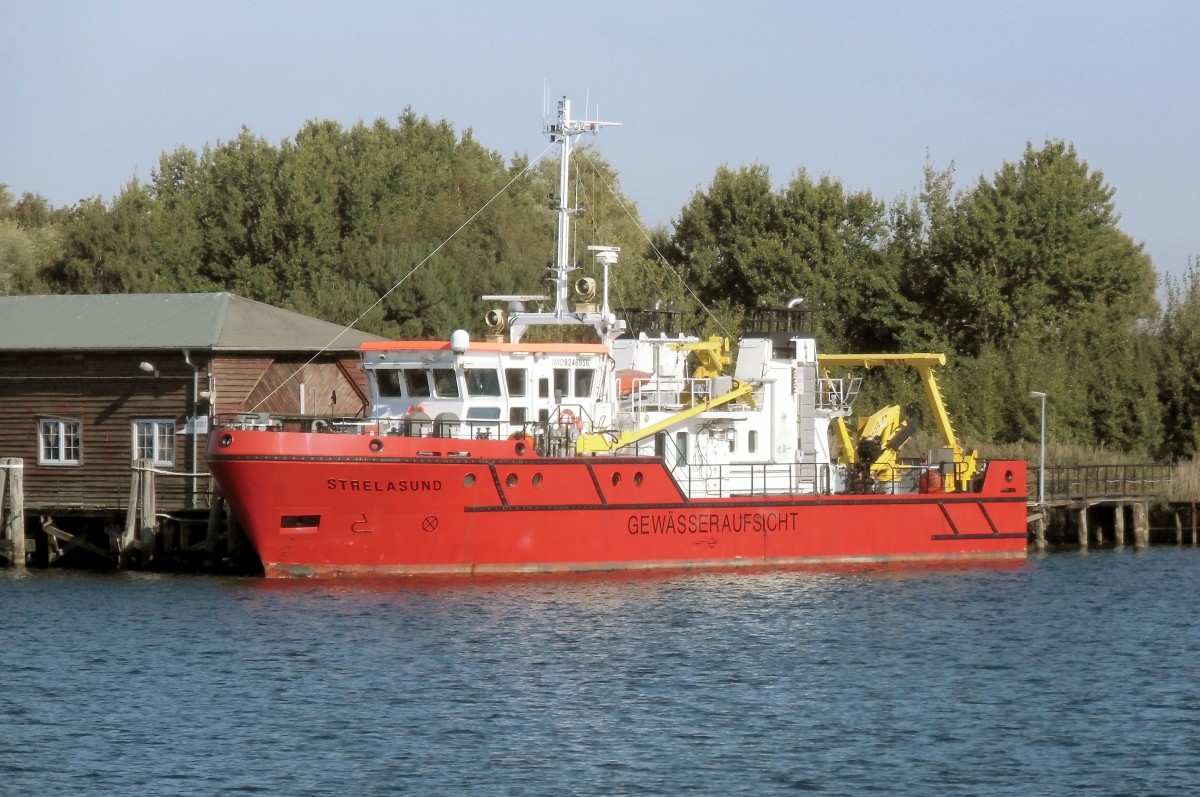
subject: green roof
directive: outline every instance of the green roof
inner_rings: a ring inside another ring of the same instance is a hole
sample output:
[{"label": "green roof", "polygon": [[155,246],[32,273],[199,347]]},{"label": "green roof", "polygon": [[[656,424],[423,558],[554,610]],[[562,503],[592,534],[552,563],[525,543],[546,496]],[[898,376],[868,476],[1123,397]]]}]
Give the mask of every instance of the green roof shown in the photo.
[{"label": "green roof", "polygon": [[0,351],[45,350],[134,350],[185,349],[224,351],[354,351],[361,343],[382,338],[227,293],[177,294],[48,295],[0,297]]}]

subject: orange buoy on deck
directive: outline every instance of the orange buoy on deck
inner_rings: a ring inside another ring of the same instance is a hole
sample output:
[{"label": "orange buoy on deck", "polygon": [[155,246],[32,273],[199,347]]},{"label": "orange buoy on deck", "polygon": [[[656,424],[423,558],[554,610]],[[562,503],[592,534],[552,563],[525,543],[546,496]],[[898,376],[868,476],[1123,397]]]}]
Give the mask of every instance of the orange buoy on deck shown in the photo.
[{"label": "orange buoy on deck", "polygon": [[920,493],[927,494],[940,492],[944,489],[941,475],[936,469],[930,468],[921,474],[918,481],[918,486]]}]

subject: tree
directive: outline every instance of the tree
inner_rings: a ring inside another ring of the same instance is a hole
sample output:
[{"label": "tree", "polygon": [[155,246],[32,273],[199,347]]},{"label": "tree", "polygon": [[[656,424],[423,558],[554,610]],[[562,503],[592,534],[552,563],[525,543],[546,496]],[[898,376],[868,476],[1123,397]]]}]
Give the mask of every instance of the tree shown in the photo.
[{"label": "tree", "polygon": [[1154,314],[1154,274],[1148,256],[1118,226],[1112,198],[1115,191],[1077,155],[1073,146],[1052,140],[1038,151],[1029,144],[1021,163],[1005,163],[991,183],[983,180],[957,203],[954,212],[932,230],[925,268],[930,280],[923,294],[931,312],[959,353],[977,354],[988,343],[1000,345],[1029,329],[1050,339],[1060,338],[1074,319],[1101,307],[1112,323],[1127,330],[1137,320]]},{"label": "tree", "polygon": [[1158,323],[1157,338],[1161,345],[1157,398],[1162,413],[1163,441],[1158,453],[1164,458],[1171,460],[1195,458],[1200,451],[1200,281],[1198,277],[1198,259],[1189,259],[1187,272],[1180,280],[1166,279],[1166,306]]},{"label": "tree", "polygon": [[42,281],[40,275],[45,272],[59,255],[61,243],[61,219],[63,214],[54,210],[43,197],[27,193],[16,201],[6,185],[0,183],[0,295],[17,295],[46,292],[48,288]]},{"label": "tree", "polygon": [[168,285],[156,271],[146,221],[150,213],[151,199],[147,187],[134,180],[129,183],[108,207],[101,199],[86,200],[73,208],[63,228],[60,254],[45,270],[46,279],[57,290],[72,293],[109,293],[154,292],[166,289]]},{"label": "tree", "polygon": [[867,192],[847,194],[840,182],[826,176],[814,181],[804,170],[797,173],[781,193],[772,190],[767,169],[759,165],[733,170],[721,167],[706,192],[697,192],[682,212],[667,249],[668,260],[682,270],[704,304],[744,311],[756,306],[779,305],[796,296],[818,308],[827,348],[839,348],[866,341],[872,349],[896,338],[896,315],[888,309],[899,301],[896,264],[882,255],[886,234],[885,207]]}]

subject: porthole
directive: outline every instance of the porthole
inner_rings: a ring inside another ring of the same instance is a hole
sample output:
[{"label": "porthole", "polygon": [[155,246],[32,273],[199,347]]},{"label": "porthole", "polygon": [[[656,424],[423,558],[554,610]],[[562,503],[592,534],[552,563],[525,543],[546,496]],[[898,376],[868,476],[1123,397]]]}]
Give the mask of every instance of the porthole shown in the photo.
[{"label": "porthole", "polygon": [[233,438],[231,434],[225,433],[220,439],[220,445],[223,447],[227,447],[232,444]]},{"label": "porthole", "polygon": [[518,476],[514,473],[510,473],[507,477],[506,482],[506,486],[511,487],[515,487],[518,482]]},{"label": "porthole", "polygon": [[523,456],[526,452],[527,448],[525,443],[518,441],[514,447],[515,454],[518,456]]},{"label": "porthole", "polygon": [[541,486],[543,479],[542,474],[536,472],[531,479],[532,486],[536,488]]},{"label": "porthole", "polygon": [[613,486],[618,486],[621,481],[621,474],[618,472],[614,472],[611,479]]},{"label": "porthole", "polygon": [[635,472],[634,478],[634,482],[635,486],[641,486],[644,478],[642,472]]},{"label": "porthole", "polygon": [[1005,471],[1005,478],[1006,482],[1012,482],[1014,478],[1014,473],[1010,470]]},{"label": "porthole", "polygon": [[382,450],[383,446],[383,441],[377,438],[372,439],[369,445],[370,450],[377,453]]},{"label": "porthole", "polygon": [[473,486],[476,480],[476,476],[472,473],[468,473],[463,480],[463,486],[469,488]]}]

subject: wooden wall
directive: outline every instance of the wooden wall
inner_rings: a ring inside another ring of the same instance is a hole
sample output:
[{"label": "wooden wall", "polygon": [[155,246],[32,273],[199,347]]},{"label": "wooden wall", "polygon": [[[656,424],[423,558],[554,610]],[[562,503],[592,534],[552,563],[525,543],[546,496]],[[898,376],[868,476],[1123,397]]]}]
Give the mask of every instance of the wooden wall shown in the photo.
[{"label": "wooden wall", "polygon": [[[188,414],[192,389],[192,372],[179,353],[80,354],[39,352],[26,354],[0,353],[0,455],[23,458],[26,511],[123,508],[127,504],[134,450],[133,421],[139,419],[173,418],[181,428]],[[47,417],[81,420],[81,465],[38,465],[38,419]],[[160,492],[163,506],[183,506],[190,484],[184,479],[161,479]],[[176,470],[186,473],[190,460],[190,439],[177,434]],[[152,362],[158,369],[158,376],[139,370],[139,362]],[[200,479],[199,489],[207,489],[207,479]]]},{"label": "wooden wall", "polygon": [[305,394],[304,406],[305,414],[355,416],[361,415],[366,407],[365,377],[358,365],[358,356],[342,357],[332,356],[310,364],[308,358],[282,357],[274,360],[260,357],[223,357],[213,362],[214,379],[217,397],[217,413],[223,415],[245,411],[296,414],[300,413],[300,391],[302,386]]}]

